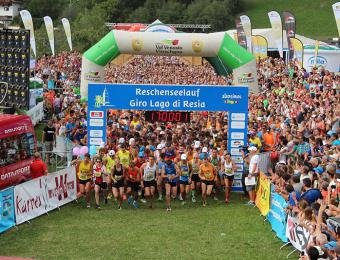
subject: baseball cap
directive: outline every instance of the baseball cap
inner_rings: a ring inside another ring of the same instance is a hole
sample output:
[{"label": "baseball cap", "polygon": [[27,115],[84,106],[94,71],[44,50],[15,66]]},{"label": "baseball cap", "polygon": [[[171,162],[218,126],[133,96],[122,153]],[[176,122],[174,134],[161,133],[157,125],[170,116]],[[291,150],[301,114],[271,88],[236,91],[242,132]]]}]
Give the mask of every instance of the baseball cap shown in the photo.
[{"label": "baseball cap", "polygon": [[209,152],[208,151],[207,147],[203,147],[202,150],[203,153]]},{"label": "baseball cap", "polygon": [[186,154],[182,154],[181,156],[181,160],[186,160],[187,159],[187,155]]},{"label": "baseball cap", "polygon": [[248,151],[257,151],[257,150],[256,146],[252,146],[248,148]]},{"label": "baseball cap", "polygon": [[200,146],[200,142],[199,141],[195,141],[194,146],[194,148],[199,148]]},{"label": "baseball cap", "polygon": [[120,139],[119,137],[119,143],[122,144],[126,141],[125,140],[122,136]]},{"label": "baseball cap", "polygon": [[162,144],[158,144],[157,146],[157,150],[161,150],[163,148]]},{"label": "baseball cap", "polygon": [[129,145],[133,145],[131,144],[135,143],[135,139],[134,138],[130,138],[129,141]]},{"label": "baseball cap", "polygon": [[324,170],[321,166],[319,166],[312,169],[316,172],[316,173],[321,174],[325,171]]},{"label": "baseball cap", "polygon": [[115,155],[115,151],[114,150],[110,150],[109,153],[110,156]]},{"label": "baseball cap", "polygon": [[330,250],[334,251],[337,246],[337,243],[335,241],[331,241],[331,242],[326,243],[328,244],[323,245],[323,247],[329,250]]}]

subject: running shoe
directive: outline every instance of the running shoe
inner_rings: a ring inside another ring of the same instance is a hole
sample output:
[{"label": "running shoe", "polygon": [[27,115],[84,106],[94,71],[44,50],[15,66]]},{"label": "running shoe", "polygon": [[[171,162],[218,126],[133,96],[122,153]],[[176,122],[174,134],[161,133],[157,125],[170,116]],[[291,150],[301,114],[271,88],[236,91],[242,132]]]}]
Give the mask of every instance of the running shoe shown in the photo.
[{"label": "running shoe", "polygon": [[100,209],[100,205],[96,204],[95,208],[98,209]]},{"label": "running shoe", "polygon": [[129,196],[127,201],[128,201],[129,206],[131,204],[133,200],[132,196]]},{"label": "running shoe", "polygon": [[217,201],[219,200],[216,195],[215,197],[214,195],[214,200]]},{"label": "running shoe", "polygon": [[140,201],[145,204],[146,203],[147,203],[146,199],[142,198]]},{"label": "running shoe", "polygon": [[112,199],[112,194],[109,194],[107,197],[108,200]]},{"label": "running shoe", "polygon": [[171,207],[167,207],[166,212],[171,212]]},{"label": "running shoe", "polygon": [[162,195],[159,195],[158,200],[159,201],[163,201]]},{"label": "running shoe", "polygon": [[88,205],[87,203],[86,208],[90,208],[91,207],[89,203]]},{"label": "running shoe", "polygon": [[133,206],[135,209],[139,208],[139,206],[137,202],[135,201],[133,201]]},{"label": "running shoe", "polygon": [[191,202],[196,203],[196,199],[193,195],[192,200],[193,201]]},{"label": "running shoe", "polygon": [[204,200],[203,205],[203,207],[206,207],[206,202]]},{"label": "running shoe", "polygon": [[179,200],[182,201],[183,201],[183,197],[182,199],[181,193],[179,196]]},{"label": "running shoe", "polygon": [[252,206],[256,205],[255,204],[253,201],[249,201],[248,200],[247,205]]},{"label": "running shoe", "polygon": [[122,210],[122,207],[120,206],[118,206],[118,210]]}]

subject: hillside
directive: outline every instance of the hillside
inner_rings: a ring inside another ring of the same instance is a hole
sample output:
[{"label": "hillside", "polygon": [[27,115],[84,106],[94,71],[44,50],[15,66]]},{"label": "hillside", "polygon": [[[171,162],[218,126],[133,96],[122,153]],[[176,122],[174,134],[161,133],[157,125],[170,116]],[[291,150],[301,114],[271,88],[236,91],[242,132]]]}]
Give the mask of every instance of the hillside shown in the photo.
[{"label": "hillside", "polygon": [[270,27],[270,24],[267,13],[270,11],[276,11],[280,13],[283,11],[290,11],[296,16],[297,29],[297,33],[315,39],[324,40],[338,36],[335,20],[332,9],[332,6],[337,0],[242,0],[244,12],[240,14],[247,14],[252,22],[252,28],[266,28]]}]

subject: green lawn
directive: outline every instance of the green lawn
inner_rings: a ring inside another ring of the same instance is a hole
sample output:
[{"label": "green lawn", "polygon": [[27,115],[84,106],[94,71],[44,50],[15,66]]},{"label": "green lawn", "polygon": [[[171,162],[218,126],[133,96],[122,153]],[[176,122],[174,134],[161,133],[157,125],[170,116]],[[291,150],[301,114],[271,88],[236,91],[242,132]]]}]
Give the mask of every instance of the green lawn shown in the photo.
[{"label": "green lawn", "polygon": [[[270,231],[270,224],[264,221],[257,209],[243,204],[247,201],[239,195],[233,194],[231,203],[227,208],[221,200],[217,202],[209,201],[207,207],[203,208],[200,203],[196,204],[189,203],[183,207],[178,201],[174,203],[172,213],[166,213],[164,203],[156,203],[156,208],[152,210],[143,205],[140,209],[135,210],[124,204],[123,210],[119,211],[111,205],[103,207],[99,210],[83,208],[83,203],[78,204],[72,203],[64,207],[59,211],[51,212],[49,216],[43,216],[33,220],[31,225],[25,224],[19,226],[19,230],[13,229],[0,236],[0,255],[29,257],[39,259],[181,259],[284,259],[293,248],[278,249],[283,243],[274,237],[274,233]],[[297,259],[297,253],[290,258]]]},{"label": "green lawn", "polygon": [[243,2],[244,12],[241,14],[245,14],[249,16],[252,23],[252,28],[269,28],[271,27],[267,13],[270,11],[276,11],[281,14],[284,11],[290,11],[295,15],[296,19],[297,33],[309,37],[321,40],[325,40],[329,38],[338,37],[338,34],[334,16],[331,5],[338,1],[332,0],[242,0]]}]

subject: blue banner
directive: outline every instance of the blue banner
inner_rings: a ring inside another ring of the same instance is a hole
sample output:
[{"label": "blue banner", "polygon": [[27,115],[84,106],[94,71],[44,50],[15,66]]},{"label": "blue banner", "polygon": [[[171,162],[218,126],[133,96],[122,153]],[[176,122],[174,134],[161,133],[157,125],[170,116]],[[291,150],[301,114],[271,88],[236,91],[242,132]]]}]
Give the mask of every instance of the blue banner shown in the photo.
[{"label": "blue banner", "polygon": [[279,238],[285,243],[289,242],[286,236],[287,214],[285,211],[285,209],[288,205],[285,199],[277,193],[273,190],[275,190],[275,187],[272,183],[271,188],[271,203],[270,210],[267,216],[266,216],[272,227],[272,230],[274,230]]},{"label": "blue banner", "polygon": [[228,111],[228,149],[237,167],[234,183],[234,190],[242,190],[241,176],[244,169],[244,164],[240,147],[245,145],[247,141],[248,111],[248,87],[223,86],[189,85],[150,85],[128,84],[89,84],[88,91],[88,145],[91,151],[91,146],[99,146],[106,142],[106,110],[110,109],[117,110],[121,109],[134,110],[184,111]]},{"label": "blue banner", "polygon": [[14,191],[13,187],[0,191],[0,233],[3,232],[12,227],[15,226],[15,217],[14,196]]}]

